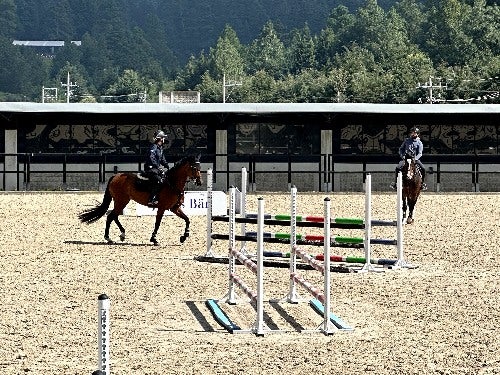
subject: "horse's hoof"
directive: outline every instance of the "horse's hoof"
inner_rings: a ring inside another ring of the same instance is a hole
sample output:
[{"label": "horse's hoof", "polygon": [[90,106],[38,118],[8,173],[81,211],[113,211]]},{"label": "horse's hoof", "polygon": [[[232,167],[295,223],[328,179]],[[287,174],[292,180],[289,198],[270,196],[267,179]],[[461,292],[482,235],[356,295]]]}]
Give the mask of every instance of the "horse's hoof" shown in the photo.
[{"label": "horse's hoof", "polygon": [[411,224],[415,221],[411,218],[408,218],[407,220],[407,224]]},{"label": "horse's hoof", "polygon": [[156,240],[157,239],[152,237],[150,240],[154,246],[158,246],[158,241]]},{"label": "horse's hoof", "polygon": [[106,243],[111,244],[113,243],[113,239],[112,241],[111,238],[107,236],[104,237],[104,239],[108,242]]},{"label": "horse's hoof", "polygon": [[125,234],[123,231],[120,235],[120,237],[119,237],[122,242],[125,240]]},{"label": "horse's hoof", "polygon": [[184,235],[180,237],[180,242],[183,243],[184,243],[187,238],[187,236],[184,236]]}]

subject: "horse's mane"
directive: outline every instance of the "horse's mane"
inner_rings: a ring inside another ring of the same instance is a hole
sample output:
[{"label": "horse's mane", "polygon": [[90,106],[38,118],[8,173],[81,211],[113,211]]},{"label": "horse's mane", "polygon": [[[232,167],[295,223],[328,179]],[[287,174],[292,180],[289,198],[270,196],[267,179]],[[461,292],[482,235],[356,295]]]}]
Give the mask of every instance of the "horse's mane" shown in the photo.
[{"label": "horse's mane", "polygon": [[172,170],[173,170],[177,169],[183,165],[187,162],[190,164],[198,163],[199,161],[199,156],[189,155],[187,156],[185,156],[179,160],[175,162],[172,168]]}]

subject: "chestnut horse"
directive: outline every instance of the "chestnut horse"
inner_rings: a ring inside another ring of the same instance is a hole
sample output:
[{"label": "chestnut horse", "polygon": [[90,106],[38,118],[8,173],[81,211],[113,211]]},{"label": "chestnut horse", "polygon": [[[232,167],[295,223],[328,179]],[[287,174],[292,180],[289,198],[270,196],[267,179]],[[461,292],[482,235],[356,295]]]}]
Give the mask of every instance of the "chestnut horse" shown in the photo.
[{"label": "chestnut horse", "polygon": [[[109,179],[102,203],[90,209],[83,211],[78,216],[81,222],[89,224],[96,221],[106,214],[111,202],[114,201],[114,206],[107,217],[104,238],[110,243],[114,242],[109,237],[110,224],[113,220],[121,231],[120,240],[125,241],[125,230],[117,218],[131,200],[143,205],[147,205],[150,192],[150,181],[144,179],[133,173],[118,173]],[[185,227],[184,234],[179,238],[182,244],[189,235],[190,220],[184,213],[181,208],[184,201],[184,191],[186,183],[193,180],[199,187],[202,183],[199,155],[185,157],[179,161],[167,172],[158,195],[158,202],[155,226],[150,241],[155,245],[159,245],[156,236],[165,211],[169,210],[185,221]]]},{"label": "chestnut horse", "polygon": [[413,223],[413,211],[419,197],[422,186],[422,175],[420,170],[415,161],[415,154],[409,150],[404,157],[404,165],[402,169],[402,185],[403,221],[406,217],[406,213],[408,209],[407,223],[409,224]]}]

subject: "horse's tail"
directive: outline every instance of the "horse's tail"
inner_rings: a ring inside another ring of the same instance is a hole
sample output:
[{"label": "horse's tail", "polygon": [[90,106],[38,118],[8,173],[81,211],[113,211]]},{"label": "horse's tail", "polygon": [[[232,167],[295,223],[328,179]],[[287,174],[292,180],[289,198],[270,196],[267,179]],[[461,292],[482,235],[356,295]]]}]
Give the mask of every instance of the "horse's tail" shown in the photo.
[{"label": "horse's tail", "polygon": [[106,214],[112,200],[112,197],[109,190],[109,185],[114,176],[112,176],[109,180],[105,191],[104,196],[102,203],[97,205],[93,208],[81,212],[78,216],[81,222],[89,224],[96,221]]}]

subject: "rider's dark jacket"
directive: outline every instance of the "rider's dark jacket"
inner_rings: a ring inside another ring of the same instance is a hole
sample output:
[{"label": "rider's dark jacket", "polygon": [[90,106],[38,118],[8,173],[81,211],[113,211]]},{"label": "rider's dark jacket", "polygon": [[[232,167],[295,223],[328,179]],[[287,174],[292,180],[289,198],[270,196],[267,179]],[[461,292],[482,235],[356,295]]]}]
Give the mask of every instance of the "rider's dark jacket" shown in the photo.
[{"label": "rider's dark jacket", "polygon": [[155,143],[151,146],[150,150],[147,154],[144,168],[146,172],[152,169],[160,169],[161,166],[168,168],[168,164],[163,153],[163,149]]},{"label": "rider's dark jacket", "polygon": [[399,149],[399,154],[402,159],[405,155],[407,150],[409,150],[413,152],[415,156],[415,160],[419,160],[421,158],[423,151],[423,145],[419,137],[414,138],[408,137],[402,144]]}]

